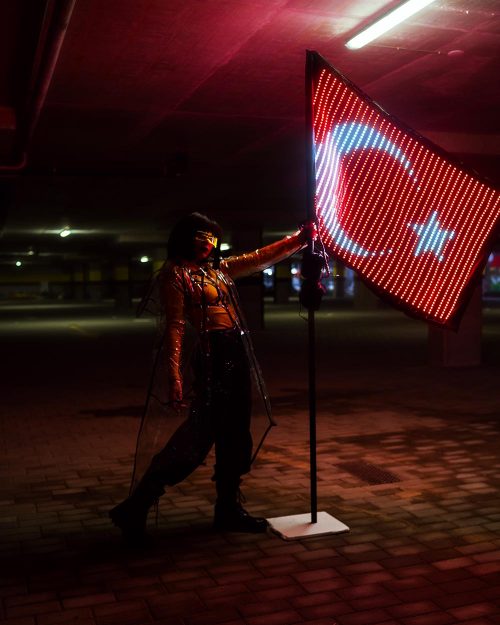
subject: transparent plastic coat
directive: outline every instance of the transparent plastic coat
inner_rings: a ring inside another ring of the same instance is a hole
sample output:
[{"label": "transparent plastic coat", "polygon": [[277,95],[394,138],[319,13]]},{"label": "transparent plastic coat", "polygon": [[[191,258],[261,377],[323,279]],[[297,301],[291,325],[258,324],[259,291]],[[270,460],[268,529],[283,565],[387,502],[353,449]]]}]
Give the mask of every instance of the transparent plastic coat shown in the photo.
[{"label": "transparent plastic coat", "polygon": [[[219,270],[207,264],[203,270],[186,262],[175,263],[169,260],[154,276],[148,293],[141,304],[139,314],[150,313],[157,317],[157,330],[153,354],[153,367],[143,415],[138,436],[131,490],[135,487],[150,465],[153,457],[163,448],[180,426],[188,417],[192,401],[195,397],[192,360],[205,352],[203,341],[210,330],[210,318],[204,297],[204,286],[199,284],[199,275],[208,275],[223,288],[226,298],[226,306],[233,324],[241,335],[252,380],[252,406],[251,433],[253,442],[252,463],[256,457],[268,432],[276,424],[272,417],[269,398],[248,330],[239,303],[237,292],[232,278],[244,277],[260,271],[286,258],[301,248],[305,241],[301,231],[251,253],[229,258],[221,262]],[[171,385],[181,383],[183,400],[180,404],[171,402]],[[193,436],[204,434],[195,432]]]}]

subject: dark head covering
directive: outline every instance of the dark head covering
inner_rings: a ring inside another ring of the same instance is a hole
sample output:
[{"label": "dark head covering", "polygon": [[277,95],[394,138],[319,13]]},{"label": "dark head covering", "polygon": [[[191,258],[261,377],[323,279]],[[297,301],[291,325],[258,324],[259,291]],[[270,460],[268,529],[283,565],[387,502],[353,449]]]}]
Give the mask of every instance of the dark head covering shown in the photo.
[{"label": "dark head covering", "polygon": [[210,232],[220,240],[222,233],[222,229],[218,223],[199,213],[195,212],[180,219],[174,226],[170,234],[167,245],[167,255],[168,259],[175,260],[182,259],[191,260],[194,255],[194,241],[196,232],[201,231]]}]

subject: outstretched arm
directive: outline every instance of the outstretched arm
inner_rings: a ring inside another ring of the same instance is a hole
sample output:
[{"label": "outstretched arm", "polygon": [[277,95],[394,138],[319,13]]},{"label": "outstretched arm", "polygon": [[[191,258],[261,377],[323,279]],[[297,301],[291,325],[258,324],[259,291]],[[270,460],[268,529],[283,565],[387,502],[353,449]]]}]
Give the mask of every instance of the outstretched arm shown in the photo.
[{"label": "outstretched arm", "polygon": [[227,271],[232,278],[236,278],[248,276],[254,273],[262,271],[268,267],[282,261],[301,249],[306,244],[309,234],[309,228],[304,228],[293,234],[271,244],[252,252],[227,258],[223,263]]}]

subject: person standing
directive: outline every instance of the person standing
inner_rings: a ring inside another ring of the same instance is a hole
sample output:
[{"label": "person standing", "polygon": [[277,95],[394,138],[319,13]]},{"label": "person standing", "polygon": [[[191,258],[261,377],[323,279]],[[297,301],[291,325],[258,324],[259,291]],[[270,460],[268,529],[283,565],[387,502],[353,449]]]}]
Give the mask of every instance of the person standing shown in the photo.
[{"label": "person standing", "polygon": [[[269,401],[239,305],[233,280],[259,272],[299,251],[316,233],[314,222],[310,222],[292,235],[255,251],[221,260],[218,255],[222,230],[216,222],[198,213],[192,213],[179,221],[172,230],[167,245],[168,259],[154,281],[154,293],[159,307],[160,331],[155,370],[138,438],[132,490],[130,496],[110,511],[110,517],[128,540],[140,540],[144,537],[148,511],[164,492],[164,487],[178,484],[192,473],[204,460],[214,444],[216,461],[213,478],[217,494],[214,516],[214,528],[220,531],[264,532],[268,525],[265,519],[250,515],[242,506],[240,500],[240,485],[242,476],[249,472],[252,461],[251,406],[252,373],[257,381],[265,404],[269,410]],[[166,398],[163,405],[178,412],[185,409],[188,414],[159,452],[151,455],[149,441],[158,436],[155,426],[151,427],[152,406],[161,395]],[[189,364],[185,355],[187,327],[195,335],[195,342]]]}]

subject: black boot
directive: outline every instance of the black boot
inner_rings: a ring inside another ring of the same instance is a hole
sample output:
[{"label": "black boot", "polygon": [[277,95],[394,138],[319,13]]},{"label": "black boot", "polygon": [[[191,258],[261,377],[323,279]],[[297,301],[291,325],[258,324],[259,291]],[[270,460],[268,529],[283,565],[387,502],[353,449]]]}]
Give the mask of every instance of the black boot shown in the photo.
[{"label": "black boot", "polygon": [[239,480],[237,485],[226,482],[223,483],[217,482],[217,499],[215,507],[214,520],[213,528],[217,531],[227,531],[253,533],[261,533],[266,531],[268,526],[267,519],[260,517],[253,517],[242,507],[241,502],[243,498],[238,486]]},{"label": "black boot", "polygon": [[111,510],[110,509],[109,515],[114,525],[121,529],[124,539],[131,544],[142,544],[146,539],[146,524],[148,513],[153,504],[157,503],[160,496],[165,493],[163,487],[158,484],[148,476],[145,476],[138,485],[130,496]]}]

